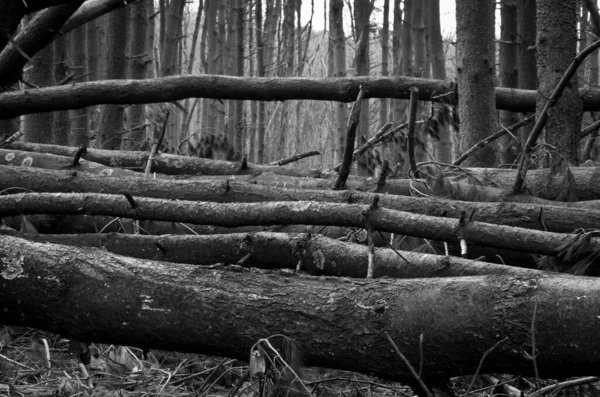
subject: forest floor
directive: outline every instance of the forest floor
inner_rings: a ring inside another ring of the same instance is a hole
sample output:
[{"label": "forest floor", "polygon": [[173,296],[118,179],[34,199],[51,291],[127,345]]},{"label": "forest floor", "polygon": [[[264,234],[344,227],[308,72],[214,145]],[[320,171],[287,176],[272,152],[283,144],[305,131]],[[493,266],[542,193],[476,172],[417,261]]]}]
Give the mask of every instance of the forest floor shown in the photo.
[{"label": "forest floor", "polygon": [[[90,345],[89,364],[84,365],[74,349],[74,342],[51,333],[22,327],[0,326],[0,397],[84,396],[137,397],[149,396],[242,397],[304,397],[309,393],[315,397],[409,397],[414,395],[411,389],[398,383],[391,382],[352,372],[314,367],[297,369],[303,383],[286,380],[284,375],[277,380],[276,371],[267,368],[262,380],[248,377],[252,369],[247,363],[232,359],[194,354],[159,351],[144,352],[140,349],[130,347],[94,344]],[[491,377],[486,375],[482,377],[465,376],[452,379],[452,389],[449,395],[464,397],[527,396],[541,386],[556,385],[557,381],[541,380],[538,386],[535,380],[498,374],[491,387],[488,382]],[[548,394],[554,397],[596,397],[597,383],[593,388],[592,384],[558,389]]]},{"label": "forest floor", "polygon": [[267,369],[262,391],[260,380],[248,378],[248,364],[237,360],[203,355],[160,351],[150,351],[143,360],[144,352],[140,349],[131,347],[90,344],[90,363],[84,366],[78,356],[74,353],[71,341],[53,334],[28,328],[0,326],[0,396],[145,396],[248,397],[297,396],[306,395],[307,388],[313,396],[326,397],[359,397],[366,396],[399,397],[412,396],[412,391],[404,386],[355,373],[337,370],[316,368],[303,368],[302,375],[304,385],[300,391],[295,386],[279,387],[275,384],[272,374]]}]

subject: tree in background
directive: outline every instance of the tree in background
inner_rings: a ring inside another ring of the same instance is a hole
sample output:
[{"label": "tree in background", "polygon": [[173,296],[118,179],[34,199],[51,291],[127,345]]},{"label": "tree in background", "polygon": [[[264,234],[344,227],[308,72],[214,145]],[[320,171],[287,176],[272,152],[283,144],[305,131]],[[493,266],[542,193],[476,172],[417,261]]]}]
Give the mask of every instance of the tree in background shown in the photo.
[{"label": "tree in background", "polygon": [[[517,0],[510,0],[501,2],[501,24],[499,50],[499,80],[500,86],[514,88],[518,87],[517,48]],[[500,154],[499,159],[501,164],[513,164],[516,160],[522,146],[518,140],[507,134],[501,139],[499,144]],[[500,111],[500,123],[505,126],[509,126],[514,124],[519,121],[517,113],[506,111]]]},{"label": "tree in background", "polygon": [[[70,68],[78,82],[84,82],[88,81],[88,64],[87,62],[88,56],[86,43],[88,30],[86,26],[82,25],[69,33],[70,53]],[[89,130],[89,116],[87,107],[81,109],[71,110],[69,115],[70,119],[71,133],[69,137],[69,144],[75,146],[87,146],[89,143],[88,128]]]},{"label": "tree in background", "polygon": [[[332,77],[346,77],[346,43],[343,24],[343,0],[330,0],[329,14],[330,28],[330,34],[333,47],[332,52],[333,66],[332,73]],[[347,124],[347,104],[339,102],[335,106],[335,137],[336,142],[335,151],[335,161],[340,162],[342,158]]]},{"label": "tree in background", "polygon": [[[128,31],[127,26],[128,19],[127,12],[128,8],[124,7],[116,10],[109,14],[108,25],[106,32],[106,77],[109,79],[122,79],[126,78],[127,64],[126,56]],[[120,149],[125,130],[124,115],[124,107],[119,105],[104,105],[100,107],[97,136],[100,146],[105,149]]]},{"label": "tree in background", "polygon": [[[35,55],[29,65],[24,75],[24,81],[29,85],[33,87],[45,87],[54,85],[53,50],[53,46],[49,45]],[[29,142],[44,143],[52,143],[53,134],[52,130],[53,124],[53,113],[43,113],[33,114],[25,116],[23,120],[23,131],[25,140]]]},{"label": "tree in background", "polygon": [[[456,0],[457,14],[457,45],[458,57],[457,74],[459,98],[460,132],[461,151],[465,151],[476,143],[489,135],[492,131],[496,131],[496,102],[494,84],[495,55],[492,44],[494,40],[494,16],[495,2],[488,0]],[[494,145],[487,145],[473,154],[466,162],[470,165],[481,167],[490,167],[496,164],[496,155]]]},{"label": "tree in background", "polygon": [[[574,0],[556,2],[537,0],[537,35],[536,42],[538,89],[536,113],[540,112],[574,57],[577,49],[577,20],[578,2]],[[579,133],[583,110],[577,82],[575,75],[572,80],[562,94],[555,105],[549,111],[549,117],[545,129],[546,142],[553,161],[564,160],[575,165],[579,165]]]},{"label": "tree in background", "polygon": [[[370,48],[369,44],[370,36],[370,18],[373,7],[371,1],[358,0],[354,0],[354,23],[355,29],[356,47],[354,59],[355,68],[357,76],[368,76],[370,73]],[[369,101],[365,99],[361,105],[360,118],[357,133],[357,143],[362,144],[368,139],[369,133]],[[358,171],[359,175],[370,175],[369,165],[362,158],[358,163]]]},{"label": "tree in background", "polygon": [[[138,2],[130,6],[128,26],[129,30],[130,43],[128,43],[128,76],[132,79],[143,79],[148,77],[148,67],[152,61],[152,54],[148,52],[148,28],[150,15],[147,14],[148,10],[145,2]],[[123,140],[123,149],[128,150],[138,150],[147,149],[149,145],[147,126],[145,118],[145,105],[134,105],[127,108],[127,133]]]}]

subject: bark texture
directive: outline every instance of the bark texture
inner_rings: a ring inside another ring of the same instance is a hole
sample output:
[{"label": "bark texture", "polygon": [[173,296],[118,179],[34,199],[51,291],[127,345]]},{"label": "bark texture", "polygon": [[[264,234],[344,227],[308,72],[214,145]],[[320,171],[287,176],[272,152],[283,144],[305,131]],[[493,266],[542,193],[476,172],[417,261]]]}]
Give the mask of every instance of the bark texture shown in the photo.
[{"label": "bark texture", "polygon": [[[143,80],[112,80],[100,81],[48,88],[26,90],[27,94],[7,92],[0,94],[0,119],[9,119],[20,115],[58,110],[73,109],[100,104],[132,104],[166,102],[193,97],[223,99],[272,101],[304,99],[350,102],[355,101],[362,83],[366,98],[377,98],[384,97],[406,99],[410,98],[410,87],[419,88],[419,100],[430,101],[434,95],[448,94],[452,89],[445,81],[407,77],[322,79],[298,78],[257,78],[209,75],[199,76],[189,76],[185,75]],[[535,110],[536,91],[497,87],[495,92],[497,108],[515,111],[531,111]],[[600,90],[585,89],[580,92],[585,110],[600,110]],[[491,125],[483,129],[490,134],[496,131]]]},{"label": "bark texture", "polygon": [[153,220],[230,227],[265,225],[317,225],[367,228],[367,221],[374,230],[454,243],[464,239],[469,244],[510,249],[523,252],[561,257],[566,255],[572,263],[583,258],[600,249],[600,239],[587,235],[583,241],[578,235],[546,232],[479,222],[450,219],[416,214],[379,207],[374,209],[366,205],[328,203],[311,201],[225,204],[179,200],[175,201],[131,196],[126,192],[122,195],[95,194],[41,193],[15,194],[0,197],[0,216],[11,216],[33,214],[72,215],[102,215],[144,220]]},{"label": "bark texture", "polygon": [[[576,54],[577,44],[577,13],[579,2],[575,0],[570,0],[558,2],[537,0],[537,28],[536,53],[539,87],[539,93],[536,106],[536,113],[540,113],[569,65]],[[578,144],[583,110],[581,100],[578,94],[577,76],[575,75],[554,106],[549,110],[547,123],[545,127],[546,135],[546,142],[551,145],[552,161],[563,159],[575,165],[579,165]]]},{"label": "bark texture", "polygon": [[5,235],[0,241],[0,306],[5,324],[33,326],[80,340],[213,354],[247,359],[250,348],[258,339],[282,333],[296,341],[304,354],[307,364],[347,369],[402,381],[411,381],[411,376],[392,351],[384,333],[389,333],[414,366],[420,361],[419,336],[423,333],[423,379],[427,382],[475,372],[485,352],[505,338],[483,363],[482,372],[532,374],[530,329],[533,313],[536,309],[536,361],[540,377],[551,378],[592,374],[600,371],[600,332],[595,321],[600,300],[600,280],[562,275],[496,276],[400,280],[351,280],[339,278],[324,279],[256,271],[226,271],[127,258],[97,250],[29,242]]},{"label": "bark texture", "polygon": [[[461,146],[460,151],[464,152],[476,143],[490,135],[490,131],[496,131],[496,104],[494,92],[494,79],[495,55],[492,50],[494,37],[494,8],[495,2],[488,0],[457,0],[456,5],[457,11],[457,76],[459,95],[459,105]],[[495,164],[496,155],[494,145],[488,145],[467,160],[467,165],[484,166],[491,166]]]},{"label": "bark texture", "polygon": [[[91,247],[100,248],[116,254],[143,259],[192,264],[200,266],[239,264],[244,267],[253,267],[267,269],[300,269],[314,275],[323,275],[343,277],[365,278],[367,274],[368,260],[368,248],[364,245],[340,241],[317,234],[292,234],[265,232],[256,233],[236,233],[211,235],[165,236],[136,235],[119,233],[97,234],[67,234],[63,235],[31,234],[21,236],[31,241],[45,242],[80,247]],[[540,271],[464,259],[459,257],[435,255],[404,251],[395,252],[391,249],[377,248],[374,254],[374,277],[410,278],[429,277],[449,277],[496,274],[541,275]]]},{"label": "bark texture", "polygon": [[[376,195],[358,191],[349,192],[325,190],[310,190],[300,184],[294,188],[286,188],[256,184],[250,179],[247,184],[242,181],[218,180],[204,180],[186,181],[124,178],[116,178],[109,176],[96,177],[84,172],[56,171],[0,166],[0,190],[20,188],[35,192],[73,192],[118,194],[125,192],[138,196],[178,200],[190,200],[216,202],[257,202],[313,200],[334,203],[345,203],[370,204]],[[457,201],[441,198],[382,195],[378,204],[387,208],[421,214],[451,218],[458,218],[464,213],[473,214],[473,220],[496,224],[563,233],[569,233],[579,228],[596,228],[600,221],[600,211],[508,202],[492,203]]]}]

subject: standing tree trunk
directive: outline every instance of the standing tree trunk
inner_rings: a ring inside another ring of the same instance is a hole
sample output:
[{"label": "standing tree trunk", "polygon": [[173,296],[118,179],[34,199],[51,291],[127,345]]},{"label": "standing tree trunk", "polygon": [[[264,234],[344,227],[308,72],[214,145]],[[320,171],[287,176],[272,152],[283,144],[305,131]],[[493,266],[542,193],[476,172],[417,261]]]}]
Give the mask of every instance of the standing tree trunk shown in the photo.
[{"label": "standing tree trunk", "polygon": [[[539,83],[536,107],[536,113],[540,112],[574,57],[577,49],[577,20],[578,0],[567,0],[559,2],[537,0],[537,35],[536,44],[538,79]],[[579,132],[583,113],[581,99],[578,92],[577,75],[573,78],[556,103],[549,111],[548,120],[545,127],[546,141],[552,149],[552,163],[560,159],[568,161],[574,165],[579,165],[578,145],[579,141]]]},{"label": "standing tree trunk", "polygon": [[193,67],[195,62],[195,58],[196,50],[200,29],[200,23],[202,15],[203,7],[203,0],[198,0],[198,7],[195,22],[190,51],[190,55],[187,68],[187,74],[193,74]]},{"label": "standing tree trunk", "polygon": [[[115,10],[109,14],[109,19],[107,32],[106,61],[106,77],[109,79],[126,79],[127,62],[125,56],[128,41],[127,16],[128,7],[122,7]],[[100,118],[97,135],[100,142],[100,146],[105,149],[116,150],[120,149],[124,130],[124,108],[119,105],[104,105],[100,107]]]},{"label": "standing tree trunk", "polygon": [[[52,86],[54,81],[53,70],[53,45],[49,44],[32,58],[29,68],[25,74],[24,79],[27,83],[37,87],[43,87]],[[53,137],[52,127],[53,125],[53,113],[47,112],[28,115],[23,118],[23,128],[24,138],[26,142],[39,143],[47,144],[52,143]]]},{"label": "standing tree trunk", "polygon": [[[457,78],[458,82],[461,147],[462,152],[466,151],[476,143],[496,131],[496,102],[494,86],[494,73],[495,55],[490,51],[494,37],[494,10],[495,2],[490,0],[457,0],[456,4],[457,16]],[[494,145],[487,145],[474,153],[466,161],[470,166],[491,167],[495,165],[495,154]]]},{"label": "standing tree trunk", "polygon": [[[382,50],[381,59],[381,76],[389,76],[389,68],[388,64],[389,56],[389,0],[384,0],[383,11],[383,23],[381,33],[381,52]],[[379,119],[379,126],[380,128],[388,122],[389,102],[388,98],[383,98],[380,100]]]},{"label": "standing tree trunk", "polygon": [[[239,76],[244,76],[244,31],[245,27],[244,22],[244,0],[236,0],[234,12],[235,22],[235,42],[234,63],[233,74]],[[241,159],[244,152],[244,137],[243,114],[244,101],[234,101],[234,113],[231,118],[232,122],[231,128],[234,130],[233,151],[233,160],[237,161]]]},{"label": "standing tree trunk", "polygon": [[[254,31],[256,39],[256,75],[259,77],[265,77],[265,54],[263,40],[263,35],[262,0],[256,0],[255,11],[255,27]],[[255,140],[256,160],[257,164],[264,164],[265,130],[265,102],[260,100],[257,104],[255,101],[257,107],[256,112],[256,136]]]},{"label": "standing tree trunk", "polygon": [[[279,56],[280,60],[277,70],[280,77],[290,77],[294,75],[295,67],[295,50],[296,46],[294,17],[296,8],[296,0],[289,0],[283,3],[283,22],[281,28],[281,36]],[[275,156],[286,157],[288,150],[288,142],[291,142],[288,135],[292,135],[288,125],[291,114],[289,106],[289,102],[283,101],[277,106],[280,110],[279,117],[279,128],[276,136],[278,137]]]},{"label": "standing tree trunk", "polygon": [[[517,51],[517,0],[506,0],[501,3],[501,33],[499,47],[500,58],[499,67],[500,86],[504,87],[517,88],[518,84]],[[518,140],[514,139],[510,134],[507,134],[500,139],[500,163],[505,164],[513,164],[516,160],[521,150],[521,146]],[[516,113],[508,111],[500,111],[500,121],[503,126],[509,126],[518,122],[519,118]]]},{"label": "standing tree trunk", "polygon": [[[205,9],[205,23],[207,35],[206,45],[206,65],[205,70],[207,74],[215,74],[217,69],[217,58],[219,54],[217,52],[217,35],[218,37],[217,23],[218,3],[214,1],[207,1]],[[203,111],[202,136],[209,138],[215,136],[217,104],[215,100],[204,98],[202,107]]]},{"label": "standing tree trunk", "polygon": [[[69,63],[69,53],[68,49],[69,45],[69,36],[62,34],[50,45],[53,49],[53,63],[54,85],[56,85],[68,77],[70,72]],[[71,128],[70,121],[69,111],[65,110],[65,111],[54,112],[52,128],[53,130],[53,143],[59,145],[68,145]]]},{"label": "standing tree trunk", "polygon": [[[128,70],[130,79],[145,79],[148,75],[147,71],[148,65],[152,63],[152,54],[148,54],[147,35],[149,15],[147,15],[147,8],[143,1],[129,5],[129,25],[131,41],[129,50],[129,66]],[[144,150],[148,149],[148,136],[145,118],[145,105],[132,105],[127,110],[127,125],[128,132],[122,144],[124,150]]]},{"label": "standing tree trunk", "polygon": [[[340,78],[346,77],[346,46],[344,29],[343,24],[343,0],[330,0],[330,29],[332,37],[334,67],[332,76]],[[341,162],[343,154],[347,123],[347,104],[338,101],[335,106],[335,126],[336,136],[335,159],[336,163]]]},{"label": "standing tree trunk", "polygon": [[[536,31],[536,0],[517,0],[517,28],[518,32],[517,37],[517,58],[518,80],[518,88],[523,89],[537,89],[537,71],[535,55]],[[533,127],[533,122],[528,125],[523,127],[519,132],[520,146],[523,147],[528,138]],[[523,114],[522,119],[531,115],[529,114]]]},{"label": "standing tree trunk", "polygon": [[[401,48],[402,32],[402,17],[401,0],[394,0],[393,21],[392,51],[393,65],[393,76],[402,76],[402,54],[403,48]],[[391,121],[398,124],[403,120],[403,100],[395,99],[391,99]],[[402,162],[402,152],[401,145],[395,142],[390,142],[387,146],[388,157],[391,159],[393,166]]]},{"label": "standing tree trunk", "polygon": [[[370,72],[369,39],[370,41],[370,17],[372,9],[372,5],[370,1],[360,0],[354,0],[354,15],[356,43],[355,64],[356,74],[359,76],[368,76]],[[369,99],[363,99],[361,104],[360,117],[357,129],[356,141],[356,145],[360,145],[367,141],[369,134]],[[369,169],[369,166],[362,157],[358,162],[357,170],[359,175],[369,176],[373,170]]]},{"label": "standing tree trunk", "polygon": [[412,23],[411,21],[413,13],[413,0],[404,0],[404,19],[402,24],[401,43],[401,54],[402,74],[405,76],[413,76],[413,50]]},{"label": "standing tree trunk", "polygon": [[[441,30],[439,0],[429,0],[428,20],[429,38],[432,61],[432,77],[435,79],[446,80],[445,59]],[[444,122],[440,124],[438,131],[439,140],[436,149],[436,159],[443,163],[452,163],[454,151],[454,141],[450,127],[450,123],[447,120],[449,116],[444,118]],[[434,107],[441,111],[447,111],[441,103],[434,103]]]},{"label": "standing tree trunk", "polygon": [[[81,76],[77,81],[84,82],[88,81],[88,55],[86,46],[88,29],[86,25],[82,25],[69,33],[71,69],[76,76]],[[71,125],[71,133],[69,137],[69,145],[74,146],[89,146],[89,141],[88,130],[89,124],[88,108],[83,108],[70,111]]]},{"label": "standing tree trunk", "polygon": [[413,75],[416,77],[426,77],[428,76],[426,64],[426,46],[425,37],[424,14],[424,1],[413,1],[412,17],[412,31],[414,55],[414,64]]},{"label": "standing tree trunk", "polygon": [[[186,2],[183,0],[171,0],[166,8],[166,18],[161,50],[161,76],[167,76],[179,74],[181,69],[181,59],[179,50],[181,43],[181,30],[183,18],[183,13]],[[179,110],[172,108],[172,112],[169,116],[165,138],[170,149],[174,150],[179,147],[180,139],[180,132],[179,127],[181,126]]]}]

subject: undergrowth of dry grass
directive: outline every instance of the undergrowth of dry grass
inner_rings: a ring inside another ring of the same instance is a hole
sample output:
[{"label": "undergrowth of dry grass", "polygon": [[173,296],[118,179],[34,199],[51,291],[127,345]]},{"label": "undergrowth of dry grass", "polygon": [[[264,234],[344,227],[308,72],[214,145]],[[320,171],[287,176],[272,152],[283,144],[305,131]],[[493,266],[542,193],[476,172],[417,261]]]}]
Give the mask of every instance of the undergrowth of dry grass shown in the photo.
[{"label": "undergrowth of dry grass", "polygon": [[[398,384],[378,383],[373,379],[363,375],[341,371],[302,368],[302,382],[286,380],[286,369],[280,366],[277,374],[271,369],[259,378],[251,376],[247,363],[231,359],[192,354],[157,351],[144,352],[139,349],[130,347],[94,344],[90,345],[91,359],[89,365],[84,365],[73,350],[71,341],[53,334],[28,328],[0,326],[0,396],[185,396],[208,397],[214,396],[241,397],[298,397],[309,393],[320,397],[403,396],[412,394],[409,389]],[[266,367],[274,367],[272,361]]]}]

